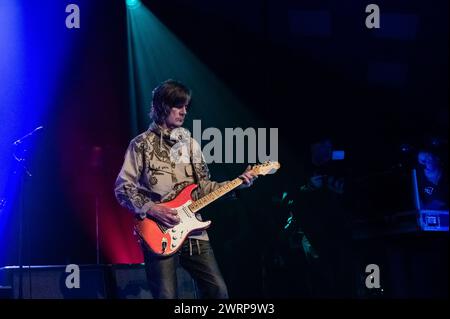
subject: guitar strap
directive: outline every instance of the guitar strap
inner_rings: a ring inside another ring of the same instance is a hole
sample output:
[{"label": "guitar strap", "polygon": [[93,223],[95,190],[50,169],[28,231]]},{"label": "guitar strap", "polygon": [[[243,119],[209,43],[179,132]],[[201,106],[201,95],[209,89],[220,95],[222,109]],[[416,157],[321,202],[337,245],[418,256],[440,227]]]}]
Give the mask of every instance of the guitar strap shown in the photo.
[{"label": "guitar strap", "polygon": [[190,163],[192,167],[194,179],[194,182],[200,186],[197,187],[201,187],[199,183],[199,175],[194,164],[193,147],[193,138],[190,138],[190,145],[189,149],[190,153]]}]

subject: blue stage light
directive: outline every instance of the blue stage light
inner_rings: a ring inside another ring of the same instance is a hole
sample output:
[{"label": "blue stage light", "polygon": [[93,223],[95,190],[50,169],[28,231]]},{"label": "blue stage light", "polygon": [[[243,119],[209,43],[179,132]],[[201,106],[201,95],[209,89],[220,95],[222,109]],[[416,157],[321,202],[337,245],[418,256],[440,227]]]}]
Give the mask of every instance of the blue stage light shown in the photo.
[{"label": "blue stage light", "polygon": [[139,0],[126,0],[126,4],[128,8],[134,8],[132,9],[139,7],[141,5],[141,1]]}]

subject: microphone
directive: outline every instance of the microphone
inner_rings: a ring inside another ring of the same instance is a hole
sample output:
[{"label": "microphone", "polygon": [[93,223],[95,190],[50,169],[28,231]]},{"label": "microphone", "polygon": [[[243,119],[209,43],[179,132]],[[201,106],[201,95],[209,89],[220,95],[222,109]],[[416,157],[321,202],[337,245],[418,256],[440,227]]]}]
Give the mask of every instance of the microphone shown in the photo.
[{"label": "microphone", "polygon": [[39,126],[32,131],[27,134],[14,142],[13,141],[13,145],[17,146],[24,142],[24,140],[32,136],[33,136],[33,134],[43,129],[44,128],[43,126]]}]

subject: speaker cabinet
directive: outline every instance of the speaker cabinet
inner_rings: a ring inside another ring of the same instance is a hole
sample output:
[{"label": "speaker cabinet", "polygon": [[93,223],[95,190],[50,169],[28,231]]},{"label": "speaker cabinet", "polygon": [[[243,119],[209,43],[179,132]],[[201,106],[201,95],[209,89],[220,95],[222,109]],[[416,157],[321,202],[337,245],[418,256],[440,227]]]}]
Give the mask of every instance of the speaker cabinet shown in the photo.
[{"label": "speaker cabinet", "polygon": [[[114,283],[114,298],[121,299],[153,299],[153,297],[148,286],[144,264],[136,264],[128,265],[125,264],[121,265],[112,265],[112,276]],[[178,296],[182,299],[197,299],[197,290],[194,282],[189,273],[180,267],[177,270]]]},{"label": "speaker cabinet", "polygon": [[[27,266],[22,268],[22,291],[24,299],[103,299],[108,297],[107,280],[107,271],[107,267],[99,265],[100,266],[81,265],[79,268],[79,288],[71,288],[66,285],[66,279],[74,273],[66,272],[66,266]],[[16,266],[2,268],[7,272],[7,276],[12,284],[12,295],[15,300],[20,297],[20,268]]]},{"label": "speaker cabinet", "polygon": [[[66,266],[26,266],[22,268],[22,298],[27,299],[104,299],[108,298],[115,299],[149,299],[153,298],[148,286],[144,264],[121,264],[117,265],[79,265],[79,288],[71,287],[70,283],[74,283],[75,272],[71,271],[66,272]],[[0,268],[0,286],[10,287],[3,292],[14,299],[20,298],[20,269],[17,265]],[[180,299],[196,299],[198,295],[195,283],[187,271],[180,267],[177,270],[178,294]]]}]

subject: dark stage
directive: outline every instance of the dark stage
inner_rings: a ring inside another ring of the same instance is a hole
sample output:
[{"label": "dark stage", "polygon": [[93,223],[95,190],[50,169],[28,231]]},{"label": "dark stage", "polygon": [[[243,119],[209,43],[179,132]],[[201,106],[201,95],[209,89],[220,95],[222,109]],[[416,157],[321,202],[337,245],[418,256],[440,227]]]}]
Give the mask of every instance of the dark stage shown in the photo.
[{"label": "dark stage", "polygon": [[[448,299],[448,30],[448,1],[336,1],[250,0],[246,1],[76,0],[13,0],[0,3],[0,299],[157,299],[149,284],[141,242],[155,252],[215,257],[230,300],[392,299]],[[176,229],[165,211],[154,208],[167,203],[165,181],[177,192],[193,181],[201,186],[179,215],[190,219],[200,210],[203,221],[212,221],[207,231],[210,247],[203,249],[204,238],[189,240],[180,233],[169,235],[189,223],[182,218]],[[165,148],[165,132],[181,126],[189,130],[203,155],[203,163],[194,165],[192,152],[187,154],[188,164],[175,164],[172,155],[183,154]],[[203,299],[208,293],[190,272],[180,266],[175,272],[179,299]],[[184,101],[168,93],[156,99],[163,82],[176,86]],[[148,238],[143,236],[145,220],[155,224]],[[211,181],[234,181],[223,189]],[[159,105],[165,114],[160,123],[157,115]],[[148,128],[154,119],[161,131]],[[156,232],[172,237],[156,238],[152,237]],[[206,178],[205,162],[212,180]]]}]

